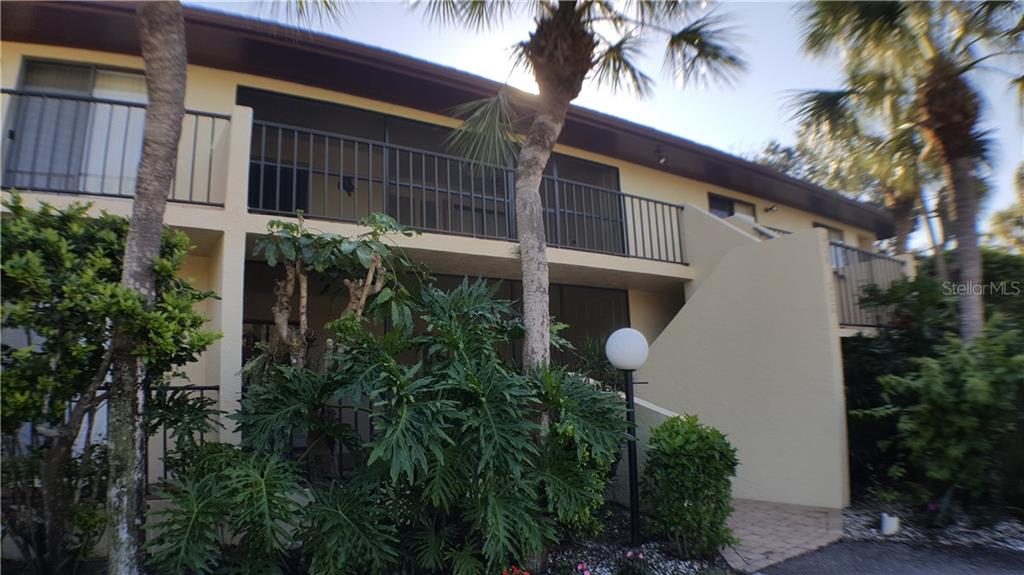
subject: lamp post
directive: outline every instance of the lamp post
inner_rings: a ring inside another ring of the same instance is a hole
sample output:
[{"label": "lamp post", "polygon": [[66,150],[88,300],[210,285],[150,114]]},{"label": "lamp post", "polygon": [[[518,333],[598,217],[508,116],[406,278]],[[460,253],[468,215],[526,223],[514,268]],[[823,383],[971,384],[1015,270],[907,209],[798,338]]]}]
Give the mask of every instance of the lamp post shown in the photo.
[{"label": "lamp post", "polygon": [[625,378],[625,393],[627,408],[626,414],[630,436],[627,446],[631,527],[631,545],[636,546],[640,544],[640,522],[638,473],[634,386],[633,372],[644,364],[648,355],[648,344],[643,334],[633,328],[622,328],[612,333],[606,343],[605,350],[608,360],[614,367],[623,371]]}]

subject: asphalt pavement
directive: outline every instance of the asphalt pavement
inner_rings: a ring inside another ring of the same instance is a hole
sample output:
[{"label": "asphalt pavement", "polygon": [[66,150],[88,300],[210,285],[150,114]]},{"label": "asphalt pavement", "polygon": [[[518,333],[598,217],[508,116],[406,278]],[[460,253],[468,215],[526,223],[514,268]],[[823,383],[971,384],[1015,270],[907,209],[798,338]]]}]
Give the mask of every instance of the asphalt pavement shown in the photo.
[{"label": "asphalt pavement", "polygon": [[812,552],[772,566],[761,571],[761,575],[1024,575],[1024,551],[975,547],[920,547],[900,543],[841,541]]}]

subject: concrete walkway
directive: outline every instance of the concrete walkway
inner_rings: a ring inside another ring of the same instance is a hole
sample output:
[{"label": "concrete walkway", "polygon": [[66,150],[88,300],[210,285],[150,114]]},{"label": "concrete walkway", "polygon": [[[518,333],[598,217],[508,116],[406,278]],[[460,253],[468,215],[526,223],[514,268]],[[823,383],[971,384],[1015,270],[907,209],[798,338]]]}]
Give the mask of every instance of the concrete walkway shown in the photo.
[{"label": "concrete walkway", "polygon": [[843,541],[765,569],[763,575],[962,575],[1019,575],[1024,572],[1024,552],[1009,550],[958,546],[936,547],[916,547],[900,543]]},{"label": "concrete walkway", "polygon": [[735,510],[728,523],[740,542],[736,548],[728,550],[723,554],[730,567],[745,573],[754,573],[769,566],[827,545],[842,537],[842,515],[840,510],[836,510],[744,500],[733,500]]}]

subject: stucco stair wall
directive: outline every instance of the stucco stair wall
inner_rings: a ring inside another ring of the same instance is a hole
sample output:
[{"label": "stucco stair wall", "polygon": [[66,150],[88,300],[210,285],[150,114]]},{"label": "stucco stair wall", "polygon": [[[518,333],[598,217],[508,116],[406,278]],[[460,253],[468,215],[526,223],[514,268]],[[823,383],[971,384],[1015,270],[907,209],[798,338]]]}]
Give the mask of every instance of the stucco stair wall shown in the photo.
[{"label": "stucco stair wall", "polygon": [[[647,364],[636,373],[638,405],[638,437],[644,446],[651,427],[675,413],[690,413],[723,431],[738,450],[740,466],[732,487],[737,498],[838,509],[848,502],[845,410],[838,331],[833,304],[831,269],[828,264],[826,235],[820,230],[811,230],[764,242],[704,212],[687,209],[687,215],[698,222],[690,230],[709,230],[733,244],[726,251],[721,248],[722,238],[711,244],[688,238],[687,249],[701,279],[678,314],[652,344]],[[695,254],[702,245],[716,246],[714,252]],[[625,481],[619,480],[616,492],[621,495]],[[624,480],[625,465],[619,465],[619,477]]]}]

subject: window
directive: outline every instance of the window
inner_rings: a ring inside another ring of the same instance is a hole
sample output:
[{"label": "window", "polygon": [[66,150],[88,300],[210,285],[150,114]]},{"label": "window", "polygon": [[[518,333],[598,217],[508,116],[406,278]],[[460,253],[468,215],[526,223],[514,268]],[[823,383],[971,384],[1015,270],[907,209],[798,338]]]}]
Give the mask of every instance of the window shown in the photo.
[{"label": "window", "polygon": [[726,218],[738,214],[747,216],[756,222],[756,209],[753,203],[736,200],[715,194],[709,193],[709,212],[721,218]]},{"label": "window", "polygon": [[815,222],[813,225],[814,228],[819,228],[827,230],[829,240],[842,243],[844,239],[843,231],[839,229],[830,226]]},{"label": "window", "polygon": [[[138,164],[141,157],[146,98],[145,79],[140,73],[99,68],[87,65],[31,60],[25,63],[21,80],[21,91],[46,94],[14,96],[12,121],[8,128],[8,146],[3,186],[60,191],[73,191],[109,195],[133,195]],[[110,100],[102,103],[78,99],[82,97]]]},{"label": "window", "polygon": [[563,180],[568,180],[611,190],[619,190],[619,174],[617,168],[553,152],[545,173]]}]

